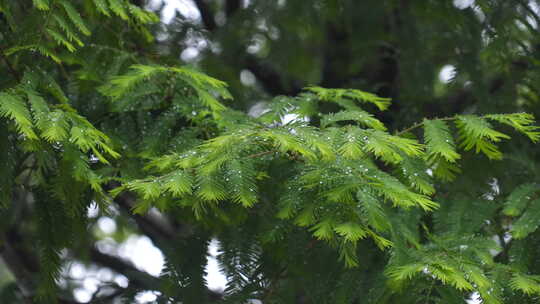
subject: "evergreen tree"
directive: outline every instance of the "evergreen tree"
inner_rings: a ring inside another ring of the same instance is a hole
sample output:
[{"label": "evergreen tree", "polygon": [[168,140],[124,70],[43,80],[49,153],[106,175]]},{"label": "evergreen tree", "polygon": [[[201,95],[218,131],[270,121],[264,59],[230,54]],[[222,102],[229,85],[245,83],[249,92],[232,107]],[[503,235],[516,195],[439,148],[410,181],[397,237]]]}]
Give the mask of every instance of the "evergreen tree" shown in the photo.
[{"label": "evergreen tree", "polygon": [[[540,246],[539,154],[540,129],[535,125],[540,95],[539,1],[513,0],[439,1],[237,0],[215,1],[193,0],[197,18],[179,14],[169,24],[160,23],[158,1],[98,0],[0,0],[0,217],[0,303],[136,303],[141,292],[153,291],[158,303],[463,303],[474,294],[484,303],[537,303],[540,297],[540,265],[536,261]],[[162,253],[166,263],[159,276],[149,275],[118,253],[118,245],[134,235],[146,235]],[[208,246],[214,238],[220,242],[219,263],[229,283],[224,291],[209,290],[205,276]],[[95,271],[98,288],[85,300],[74,296],[88,282],[68,269],[78,262]],[[99,220],[114,219],[115,231],[97,229]],[[454,70],[448,82],[439,80],[440,70]]]}]

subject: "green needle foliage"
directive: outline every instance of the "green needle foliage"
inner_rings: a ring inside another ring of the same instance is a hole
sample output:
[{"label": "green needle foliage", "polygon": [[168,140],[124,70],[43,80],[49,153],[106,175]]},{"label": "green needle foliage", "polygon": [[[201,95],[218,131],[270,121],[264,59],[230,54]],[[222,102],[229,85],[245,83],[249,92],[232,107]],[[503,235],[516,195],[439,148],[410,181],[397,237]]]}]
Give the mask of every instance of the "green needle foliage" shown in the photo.
[{"label": "green needle foliage", "polygon": [[[113,0],[0,0],[0,214],[4,220],[0,225],[0,303],[136,303],[142,292],[154,292],[154,303],[247,303],[256,299],[265,303],[462,303],[474,293],[485,303],[537,303],[540,296],[540,269],[537,262],[540,245],[540,195],[537,145],[540,133],[534,117],[539,98],[538,50],[537,13],[527,2],[512,10],[505,1],[479,1],[463,12],[449,2],[417,1],[408,8],[396,1],[322,1],[308,2],[224,1],[193,1],[202,18],[197,22],[181,17],[166,27],[144,1]],[[118,254],[118,245],[134,236],[146,236],[162,253],[166,263],[159,276],[149,275]],[[220,241],[218,260],[228,283],[223,291],[208,290],[205,274],[210,241]],[[103,272],[87,300],[76,295],[89,283],[72,273],[73,264]],[[189,43],[207,48],[195,64],[182,63],[174,48]],[[448,87],[434,81],[445,58],[453,58],[457,73]],[[283,50],[290,52],[295,41],[299,52],[320,45],[323,49],[316,59],[307,54],[283,62]],[[238,73],[256,78],[256,85],[238,83]],[[115,223],[112,234],[99,224],[109,219]],[[403,40],[404,33],[411,34],[417,46]],[[237,45],[253,43],[245,55]],[[472,106],[456,102],[467,94]],[[457,96],[443,96],[456,88]],[[126,285],[111,277],[128,279]],[[419,51],[426,51],[426,58],[418,58]],[[400,61],[387,70],[389,61]]]}]

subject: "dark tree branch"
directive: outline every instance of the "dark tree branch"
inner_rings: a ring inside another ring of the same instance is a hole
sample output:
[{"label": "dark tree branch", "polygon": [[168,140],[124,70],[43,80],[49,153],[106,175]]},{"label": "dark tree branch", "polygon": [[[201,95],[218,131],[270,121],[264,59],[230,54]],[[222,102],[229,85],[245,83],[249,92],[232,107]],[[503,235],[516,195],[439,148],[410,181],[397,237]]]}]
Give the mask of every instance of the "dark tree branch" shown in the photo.
[{"label": "dark tree branch", "polygon": [[240,8],[241,4],[241,0],[226,0],[225,7],[226,16],[229,18]]},{"label": "dark tree branch", "polygon": [[142,232],[149,235],[149,237],[157,239],[168,239],[180,237],[184,238],[189,236],[193,233],[192,228],[185,224],[181,224],[179,228],[173,227],[166,217],[160,215],[155,213],[148,213],[144,215],[134,214],[131,212],[135,205],[136,197],[131,193],[125,192],[115,197],[114,202],[116,203],[134,219]]},{"label": "dark tree branch", "polygon": [[202,20],[205,27],[208,31],[212,32],[217,29],[217,25],[214,18],[214,14],[212,13],[210,8],[204,0],[194,0],[195,3],[201,15]]},{"label": "dark tree branch", "polygon": [[348,76],[346,72],[350,63],[350,55],[349,36],[344,27],[344,26],[337,21],[329,21],[326,26],[326,46],[324,52],[324,59],[322,71],[322,78],[321,85],[325,87],[340,87]]},{"label": "dark tree branch", "polygon": [[[151,239],[154,244],[167,256],[168,249],[172,247],[171,243],[189,238],[194,235],[194,228],[189,225],[183,223],[173,226],[166,217],[159,214],[148,213],[144,215],[135,214],[131,213],[136,201],[134,194],[128,192],[124,192],[113,199],[127,215],[134,219],[140,231]],[[159,290],[160,286],[159,279],[139,270],[129,262],[117,257],[100,252],[97,248],[91,248],[90,255],[91,260],[124,275],[137,286],[149,290]],[[224,296],[220,293],[207,289],[206,293],[213,302],[219,300]],[[109,185],[110,189],[115,185]]]},{"label": "dark tree branch", "polygon": [[[94,262],[104,267],[108,268],[126,276],[131,284],[135,285],[138,288],[148,290],[160,290],[161,286],[159,279],[154,277],[147,273],[139,270],[130,262],[115,256],[114,256],[100,252],[97,248],[94,247],[90,249],[90,259]],[[209,299],[217,300],[222,298],[222,294],[208,289],[207,292],[209,296]]]},{"label": "dark tree branch", "polygon": [[31,303],[30,299],[34,293],[36,287],[34,282],[31,278],[31,274],[27,270],[24,263],[18,255],[16,251],[6,239],[0,248],[0,255],[4,261],[9,270],[13,275],[15,277],[16,283],[23,297],[27,303]]},{"label": "dark tree branch", "polygon": [[104,267],[106,267],[114,271],[127,277],[130,283],[134,285],[143,289],[150,290],[159,290],[159,282],[156,278],[145,272],[137,269],[132,263],[128,261],[115,256],[103,253],[93,246],[90,250],[89,255],[91,261]]},{"label": "dark tree branch", "polygon": [[21,78],[20,74],[16,71],[8,59],[3,53],[3,49],[1,47],[0,50],[0,56],[4,62],[7,67],[9,71],[18,82],[20,82],[22,78]]},{"label": "dark tree branch", "polygon": [[[39,266],[33,265],[37,263],[37,257],[33,256],[26,247],[26,250],[21,249],[17,244],[13,244],[14,241],[12,236],[6,236],[0,248],[0,256],[4,261],[6,266],[15,278],[15,281],[25,303],[30,304],[34,303],[33,299],[37,294],[37,285],[36,278],[35,280]],[[58,296],[56,297],[57,303],[64,304],[81,304],[73,299],[69,299]],[[16,232],[10,231],[10,234],[19,234]]]},{"label": "dark tree branch", "polygon": [[[115,197],[114,202],[130,217],[134,219],[141,232],[147,235],[155,243],[156,243],[162,240],[170,240],[176,238],[186,238],[193,235],[193,228],[189,225],[183,223],[173,226],[167,218],[158,213],[153,213],[149,212],[143,215],[139,214],[134,214],[132,211],[136,203],[136,197],[133,193],[125,191]],[[119,183],[110,183],[105,188],[105,190],[109,191],[119,186]]]},{"label": "dark tree branch", "polygon": [[254,55],[245,54],[245,67],[255,75],[260,82],[263,87],[269,94],[274,95],[295,95],[299,93],[302,89],[302,85],[298,82],[293,83],[289,86],[285,86],[282,79],[280,73],[276,71],[271,67],[260,62]]},{"label": "dark tree branch", "polygon": [[[236,56],[240,58],[240,64],[253,73],[267,92],[272,95],[294,95],[301,91],[302,83],[293,81],[290,85],[284,85],[283,78],[280,73],[270,66],[262,63],[254,56],[246,53],[241,47],[234,51],[240,51],[240,53]],[[214,19],[214,15],[211,11],[210,8],[204,0],[194,0],[197,7],[200,13],[206,30],[211,34],[215,33],[218,28]],[[230,17],[238,11],[241,7],[241,0],[227,0],[225,9],[228,20],[227,24],[230,24]]]},{"label": "dark tree branch", "polygon": [[111,294],[99,297],[97,297],[93,299],[89,302],[87,303],[93,304],[91,303],[100,304],[108,303],[112,300],[122,295],[123,291],[124,292],[126,291],[123,289],[118,289],[112,293]]},{"label": "dark tree branch", "polygon": [[26,238],[13,228],[7,231],[5,235],[5,241],[14,251],[17,255],[17,257],[25,267],[26,270],[31,273],[35,273],[39,272],[40,267],[39,263],[39,259],[33,253],[33,249],[28,247],[24,240]]},{"label": "dark tree branch", "polygon": [[[474,90],[470,87],[466,87],[450,92],[441,98],[444,102],[427,103],[422,114],[425,117],[431,117],[445,115],[452,115],[457,113],[461,113],[469,107],[477,103],[477,97]],[[518,58],[510,63],[510,74],[500,74],[489,81],[486,85],[486,94],[494,97],[500,94],[525,77],[525,72],[530,68],[526,60]]]},{"label": "dark tree branch", "polygon": [[142,8],[148,1],[149,0],[130,0],[131,3]]}]

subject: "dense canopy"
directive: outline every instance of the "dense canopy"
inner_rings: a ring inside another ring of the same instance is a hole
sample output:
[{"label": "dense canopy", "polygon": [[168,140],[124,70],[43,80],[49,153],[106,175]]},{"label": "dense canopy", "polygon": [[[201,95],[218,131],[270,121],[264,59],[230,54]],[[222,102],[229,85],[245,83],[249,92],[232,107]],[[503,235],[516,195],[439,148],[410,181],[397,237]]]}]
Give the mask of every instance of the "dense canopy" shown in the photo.
[{"label": "dense canopy", "polygon": [[[310,0],[167,0],[0,0],[0,217],[0,303],[401,303],[491,303],[538,303],[540,296],[540,203],[539,130],[534,119],[540,114],[540,0]],[[145,268],[156,256],[137,262],[125,245],[135,239],[150,241],[164,257],[164,267],[155,273]],[[212,290],[207,283],[208,249],[217,245],[219,266],[228,281],[225,290]],[[180,9],[171,17],[174,4]]]}]

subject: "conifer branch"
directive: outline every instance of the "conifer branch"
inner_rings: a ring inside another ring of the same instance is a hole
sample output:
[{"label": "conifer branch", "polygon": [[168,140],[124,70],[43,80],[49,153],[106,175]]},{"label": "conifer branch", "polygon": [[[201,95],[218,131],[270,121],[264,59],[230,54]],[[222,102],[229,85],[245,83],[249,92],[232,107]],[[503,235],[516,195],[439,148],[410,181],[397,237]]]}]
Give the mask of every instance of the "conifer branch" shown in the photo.
[{"label": "conifer branch", "polygon": [[[31,302],[36,294],[60,303],[79,303],[57,296],[71,293],[77,284],[59,284],[68,262],[84,260],[98,269],[115,271],[129,278],[129,288],[116,286],[104,277],[90,302],[132,300],[136,293],[146,290],[160,290],[157,301],[201,302],[208,298],[237,303],[256,296],[265,302],[289,296],[299,303],[358,301],[373,286],[384,299],[373,297],[373,302],[415,301],[415,294],[430,302],[443,301],[439,288],[447,290],[444,301],[463,300],[463,295],[476,290],[486,303],[513,302],[540,294],[540,277],[532,260],[514,260],[513,252],[527,252],[540,224],[540,202],[537,183],[518,184],[538,175],[533,147],[522,143],[525,156],[505,150],[508,159],[518,160],[525,170],[462,160],[462,152],[483,154],[490,159],[503,158],[497,143],[510,138],[498,126],[526,136],[534,143],[540,142],[540,132],[531,113],[476,115],[463,111],[474,102],[482,112],[527,109],[538,99],[533,62],[535,29],[529,23],[540,18],[524,0],[504,11],[504,0],[478,7],[487,17],[480,23],[474,14],[463,14],[451,20],[459,25],[447,35],[412,35],[414,42],[380,47],[377,42],[415,33],[430,16],[418,23],[406,16],[425,13],[431,7],[400,7],[410,15],[378,7],[377,18],[351,18],[349,3],[302,7],[302,1],[287,1],[271,7],[256,1],[243,9],[242,0],[229,0],[216,4],[210,0],[193,0],[203,19],[187,27],[191,32],[173,30],[158,38],[161,29],[145,26],[160,19],[144,9],[144,0],[37,0],[3,1],[0,23],[8,25],[0,34],[9,45],[0,54],[5,86],[0,91],[0,126],[6,135],[0,139],[1,202],[7,202],[24,190],[25,195],[4,209],[8,222],[0,236],[0,255],[17,278],[0,291],[0,302],[5,291]],[[159,279],[137,268],[131,260],[93,248],[97,239],[129,235],[149,237],[166,258],[165,269]],[[168,52],[149,53],[156,39],[172,46],[178,40],[209,50],[199,54],[206,67],[224,77],[241,101],[235,105],[226,82],[187,67],[169,66],[175,62]],[[214,235],[220,240],[220,263],[229,280],[225,295],[211,293],[203,283],[209,239]],[[271,94],[295,95],[300,91],[296,76],[339,89],[312,87],[294,97],[275,97],[259,118],[240,111],[251,96],[265,99]],[[364,104],[374,105],[383,112],[391,100],[348,87],[369,88],[384,96],[422,95],[422,100],[445,99],[445,103],[403,103],[379,120],[364,108]],[[442,59],[456,67],[455,85],[431,88]],[[94,218],[86,212],[89,204],[110,202],[121,211],[110,218]],[[402,294],[375,280],[358,289],[358,283],[381,274],[384,268],[392,281],[411,290]],[[303,53],[314,47],[321,51],[293,63],[285,57],[292,38]],[[243,94],[236,75],[245,68],[254,74],[258,83]],[[482,191],[495,204],[483,204],[476,194],[487,173],[498,180]],[[312,120],[268,127],[289,113]],[[386,124],[401,118],[412,123],[388,132]],[[382,31],[351,32],[374,21]],[[339,270],[374,260],[367,272],[360,270]],[[419,40],[429,44],[419,62],[416,54]],[[113,233],[100,224],[102,220],[114,220],[118,227]],[[514,187],[502,206],[498,186],[505,190]],[[372,239],[372,243],[358,256],[361,239]],[[255,52],[234,41],[254,41]],[[380,251],[392,246],[392,257],[386,260]],[[42,57],[14,55],[20,51],[39,53]],[[464,182],[445,183],[459,174],[463,173]],[[227,63],[225,69],[212,67],[214,60]],[[224,25],[213,17],[226,13]],[[238,29],[243,22],[254,25],[252,29]],[[429,54],[430,49],[443,52],[442,57]],[[36,22],[45,25],[32,35]],[[441,10],[437,18],[456,11]],[[494,233],[503,246],[494,246]],[[398,83],[398,75],[412,75]],[[491,94],[498,102],[486,103]],[[111,185],[113,180],[121,180],[122,185]],[[464,37],[456,45],[453,37]],[[112,102],[104,106],[104,95]]]},{"label": "conifer branch", "polygon": [[276,150],[268,150],[270,151],[265,151],[253,154],[246,156],[246,158],[255,158],[263,156],[274,153],[279,152]]},{"label": "conifer branch", "polygon": [[[424,125],[424,121],[413,124],[412,126],[411,126],[396,133],[395,134],[396,136],[400,136],[411,131],[423,126]],[[436,120],[449,121],[455,120],[456,118],[454,115],[453,117],[435,118]]]}]

